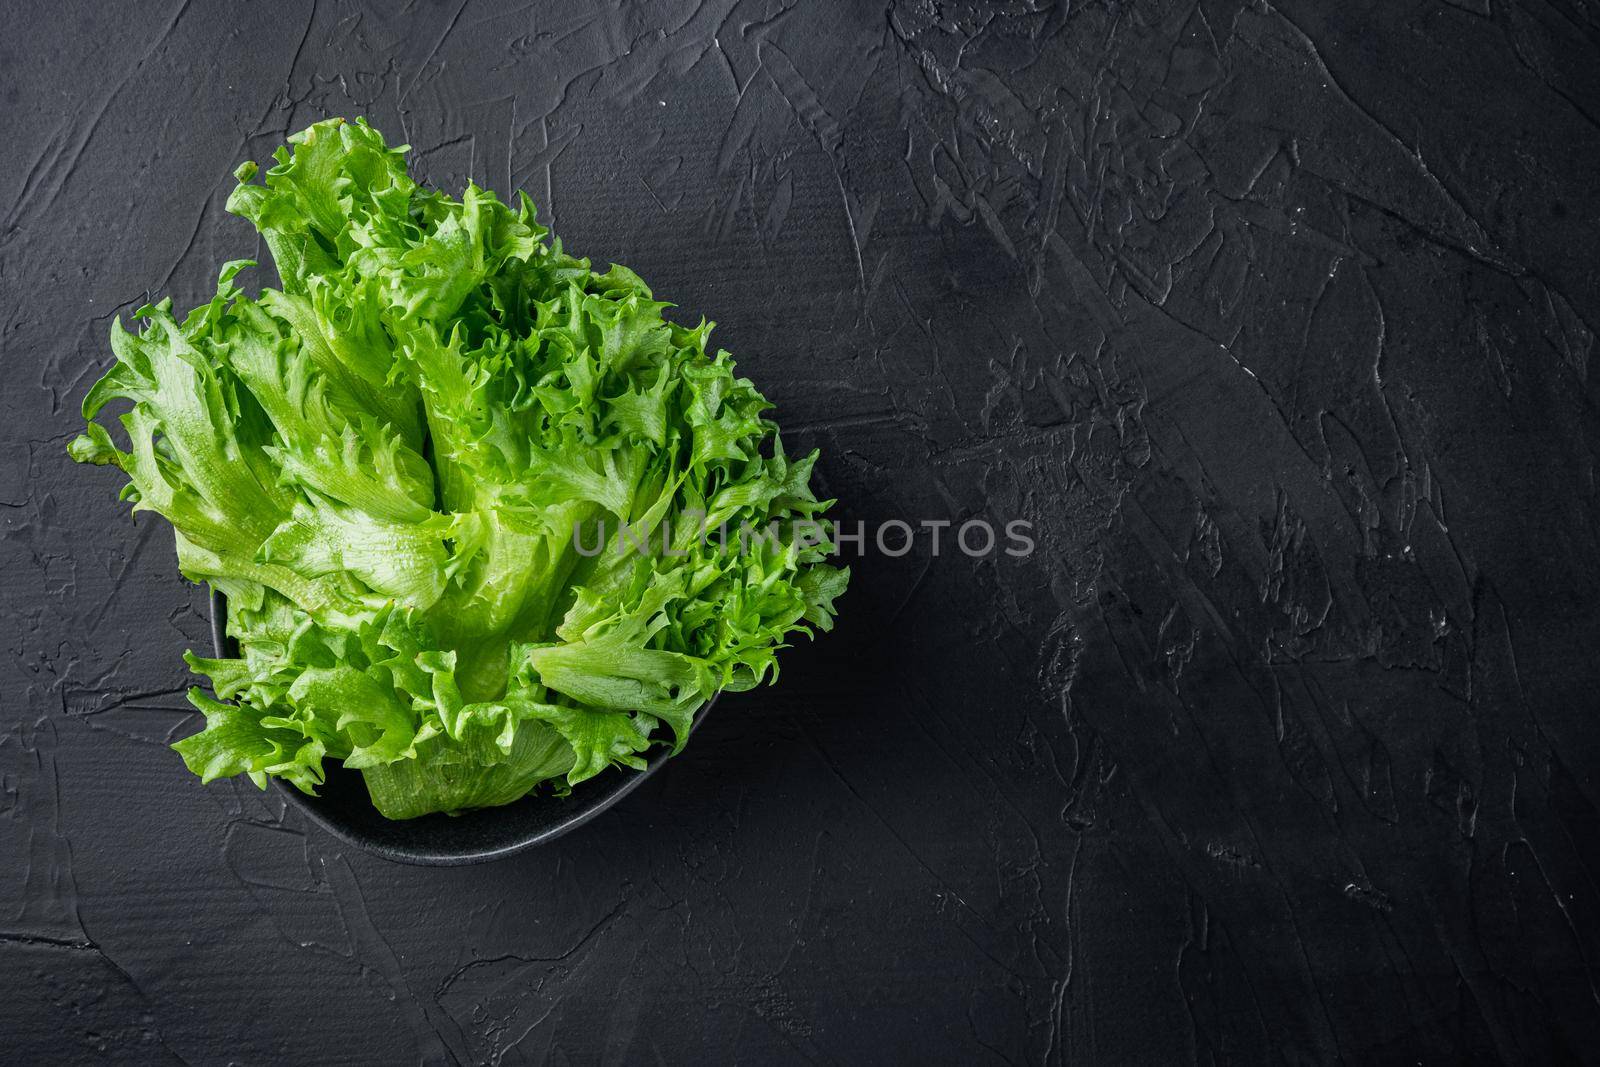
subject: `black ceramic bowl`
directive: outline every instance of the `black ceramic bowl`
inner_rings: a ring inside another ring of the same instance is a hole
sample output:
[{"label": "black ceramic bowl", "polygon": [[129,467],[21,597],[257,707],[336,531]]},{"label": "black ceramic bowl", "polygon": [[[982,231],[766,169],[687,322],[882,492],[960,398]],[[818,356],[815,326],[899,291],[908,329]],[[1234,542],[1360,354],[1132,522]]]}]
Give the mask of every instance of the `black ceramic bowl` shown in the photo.
[{"label": "black ceramic bowl", "polygon": [[[349,843],[395,862],[436,866],[464,865],[502,858],[560,837],[597,817],[638,787],[667,760],[669,749],[658,746],[647,755],[647,767],[641,771],[610,770],[577,786],[569,796],[534,795],[501,807],[474,810],[457,816],[434,814],[403,821],[387,820],[372,806],[362,776],[332,760],[325,762],[326,780],[315,798],[275,778],[272,782],[285,798],[331,834]],[[213,590],[211,601],[213,640],[218,656],[237,656],[236,644],[225,633],[226,601],[222,594]],[[716,697],[697,712],[693,725],[699,725]]]}]

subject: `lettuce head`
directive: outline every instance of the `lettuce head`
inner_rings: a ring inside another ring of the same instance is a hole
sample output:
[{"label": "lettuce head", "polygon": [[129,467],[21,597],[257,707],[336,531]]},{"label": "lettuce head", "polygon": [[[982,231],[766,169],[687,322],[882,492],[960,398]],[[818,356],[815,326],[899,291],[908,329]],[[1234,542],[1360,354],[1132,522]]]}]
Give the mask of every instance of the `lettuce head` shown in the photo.
[{"label": "lettuce head", "polygon": [[767,402],[724,351],[708,348],[710,324],[678,325],[639,277],[620,265],[598,273],[540,226],[525,194],[511,205],[472,185],[457,200],[408,177],[405,147],[392,148],[366,122],[329,119],[292,136],[265,174],[244,163],[227,209],[256,226],[282,284],[251,298],[238,282],[248,260],[223,265],[215,298],[178,319],[168,299],[137,310],[138,332],[112,327],[115,363],[84,400],[85,420],[118,403],[126,448],[94,420],[69,447],[75,460],[119,468],[127,478],[122,498],[172,524],[181,573],[225,593],[235,658],[185,657],[212,691],[190,690],[206,728],[174,746],[201,780],[245,774],[261,787],[273,776],[314,794],[331,759],[362,773],[377,810],[394,819],[510,803],[539,788],[561,792],[611,768],[641,768],[652,744],[681,749],[697,711],[720,690],[744,690],[777,676],[776,654],[793,631],[829,630],[849,573],[826,562],[829,526],[808,482],[817,455],[786,456]]}]

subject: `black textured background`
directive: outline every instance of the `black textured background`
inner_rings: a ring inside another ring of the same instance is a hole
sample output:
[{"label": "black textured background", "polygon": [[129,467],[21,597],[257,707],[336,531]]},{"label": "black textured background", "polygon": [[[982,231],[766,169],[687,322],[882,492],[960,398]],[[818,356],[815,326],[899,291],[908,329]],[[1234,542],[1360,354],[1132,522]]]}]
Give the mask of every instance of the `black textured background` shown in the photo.
[{"label": "black textured background", "polygon": [[[1600,320],[1600,5],[1592,0],[805,2],[38,3],[7,3],[0,58],[0,1059],[210,1063],[1208,1062],[1589,1059],[1600,1049],[1600,701],[1594,332]],[[206,642],[203,594],[176,577],[169,531],[127,519],[110,472],[72,468],[64,452],[83,392],[108,362],[107,327],[154,292],[191,306],[254,238],[221,208],[237,161],[264,158],[287,132],[334,114],[370,116],[435,184],[527,188],[575,252],[631,265],[689,313],[711,315],[798,445],[823,448],[820,479],[846,519],[1031,519],[1040,545],[1029,560],[874,556],[860,561],[835,634],[789,653],[780,686],[725,700],[683,756],[615,811],[560,844],[485,868],[410,870],[345,849],[248,783],[200,787],[165,745],[191,728],[180,652]]]}]

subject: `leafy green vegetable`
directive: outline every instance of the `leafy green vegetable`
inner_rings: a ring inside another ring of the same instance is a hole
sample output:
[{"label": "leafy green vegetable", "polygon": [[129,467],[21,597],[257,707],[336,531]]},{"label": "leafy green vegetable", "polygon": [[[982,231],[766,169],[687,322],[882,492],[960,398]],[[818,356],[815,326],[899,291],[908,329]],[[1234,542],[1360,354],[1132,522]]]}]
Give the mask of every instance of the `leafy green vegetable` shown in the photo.
[{"label": "leafy green vegetable", "polygon": [[525,195],[514,207],[471,185],[458,201],[408,178],[404,148],[391,148],[366,123],[332,119],[293,136],[258,184],[254,164],[243,164],[227,208],[255,224],[276,263],[282,286],[250,299],[234,281],[249,261],[224,265],[215,298],[178,321],[168,300],[138,310],[142,332],[111,331],[117,361],[84,400],[90,421],[112,400],[128,401],[126,452],[94,421],[69,447],[75,460],[119,467],[129,478],[123,498],[173,524],[181,572],[225,592],[239,659],[186,658],[220,699],[191,690],[207,728],[174,746],[200,778],[277,776],[313,793],[330,758],[362,771],[377,809],[392,818],[510,803],[545,781],[561,791],[614,766],[640,768],[650,744],[682,746],[696,710],[720,689],[745,690],[778,673],[775,655],[789,632],[828,629],[849,573],[823,562],[824,509],[807,484],[815,457],[787,458],[763,398],[724,352],[706,349],[711,325],[677,326],[638,276],[619,265],[598,274],[541,228]]}]

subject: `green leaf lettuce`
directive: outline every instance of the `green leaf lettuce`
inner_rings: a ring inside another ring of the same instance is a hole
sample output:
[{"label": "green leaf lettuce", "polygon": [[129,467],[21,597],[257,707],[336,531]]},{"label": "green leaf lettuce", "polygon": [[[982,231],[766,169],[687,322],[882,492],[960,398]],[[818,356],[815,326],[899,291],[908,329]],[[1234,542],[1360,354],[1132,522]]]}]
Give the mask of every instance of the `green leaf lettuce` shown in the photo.
[{"label": "green leaf lettuce", "polygon": [[815,456],[787,457],[764,399],[724,351],[707,349],[710,325],[677,326],[638,276],[619,266],[598,274],[539,225],[525,195],[512,206],[471,185],[458,201],[410,180],[404,155],[363,122],[330,119],[293,136],[264,175],[245,163],[227,207],[259,230],[282,282],[252,298],[235,281],[248,262],[226,264],[213,300],[177,319],[168,300],[137,310],[140,332],[112,328],[115,363],[84,400],[85,419],[118,402],[126,448],[95,421],[69,447],[75,460],[121,468],[125,499],[173,525],[182,573],[225,592],[237,658],[186,657],[215,693],[190,692],[206,728],[174,746],[200,778],[276,776],[314,793],[331,758],[363,773],[376,808],[392,819],[508,803],[542,785],[562,791],[612,767],[640,768],[651,744],[682,746],[696,711],[721,689],[747,689],[776,675],[776,654],[790,632],[829,628],[848,573],[825,562],[826,507],[808,487]]}]

